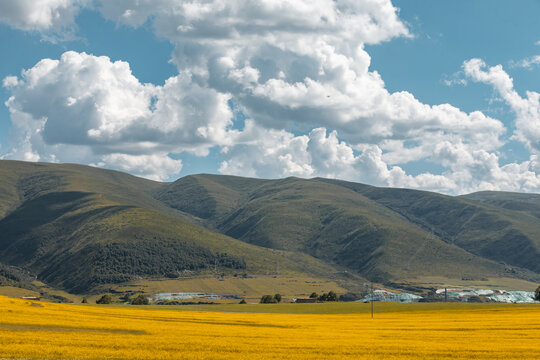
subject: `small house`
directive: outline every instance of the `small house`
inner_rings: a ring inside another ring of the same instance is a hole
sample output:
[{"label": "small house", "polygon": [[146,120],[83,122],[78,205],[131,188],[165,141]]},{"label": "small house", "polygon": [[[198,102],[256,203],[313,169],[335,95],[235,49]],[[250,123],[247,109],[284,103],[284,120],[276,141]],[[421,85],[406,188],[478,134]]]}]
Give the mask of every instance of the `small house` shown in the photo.
[{"label": "small house", "polygon": [[293,301],[296,303],[315,303],[317,302],[317,298],[298,298]]}]

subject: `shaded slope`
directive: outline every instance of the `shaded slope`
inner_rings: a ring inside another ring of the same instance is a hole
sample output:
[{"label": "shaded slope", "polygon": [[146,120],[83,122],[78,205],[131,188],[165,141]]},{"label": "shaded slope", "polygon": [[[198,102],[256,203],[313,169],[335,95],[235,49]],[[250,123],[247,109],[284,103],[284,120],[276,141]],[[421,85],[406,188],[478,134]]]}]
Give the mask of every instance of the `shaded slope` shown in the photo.
[{"label": "shaded slope", "polygon": [[481,202],[487,204],[508,210],[524,213],[528,214],[540,219],[540,195],[538,194],[515,193],[507,192],[484,191],[461,196],[460,198]]},{"label": "shaded slope", "polygon": [[191,217],[168,207],[149,196],[163,185],[116,172],[72,165],[32,164],[13,162],[0,162],[0,168],[12,172],[11,189],[17,192],[12,197],[8,214],[0,220],[0,261],[28,269],[37,274],[40,279],[54,286],[77,292],[84,292],[100,284],[125,281],[138,276],[175,277],[182,271],[209,271],[216,268],[220,271],[256,272],[272,272],[279,261],[282,273],[301,273],[328,274],[336,271],[331,267],[306,255],[260,248],[202,228],[183,219]]},{"label": "shaded slope", "polygon": [[87,290],[96,285],[111,282],[127,281],[134,275],[144,275],[169,276],[183,270],[197,270],[207,268],[219,257],[222,267],[235,268],[246,268],[243,258],[226,255],[221,256],[197,242],[192,229],[193,225],[185,223],[186,227],[177,232],[167,231],[180,220],[171,218],[167,227],[156,226],[154,218],[165,216],[145,209],[122,205],[103,205],[96,201],[95,195],[81,192],[63,192],[48,194],[26,202],[22,206],[0,221],[0,231],[3,235],[0,241],[0,258],[7,263],[28,268],[37,273],[40,279],[55,286],[78,292]]},{"label": "shaded slope", "polygon": [[429,192],[404,189],[379,188],[365,185],[333,180],[320,180],[342,186],[355,191],[400,214],[412,223],[432,231],[443,240],[450,244],[454,244],[476,255],[540,273],[540,222],[531,214],[521,213],[458,197],[452,197]]},{"label": "shaded slope", "polygon": [[211,272],[216,266],[220,273],[273,273],[278,263],[282,273],[325,276],[346,270],[382,282],[393,282],[424,275],[473,278],[508,276],[539,279],[538,245],[540,230],[532,201],[526,210],[509,209],[515,204],[508,199],[496,204],[484,199],[470,199],[403,189],[386,189],[335,180],[290,178],[278,180],[261,180],[230,176],[204,175],[187,176],[173,183],[158,183],[118,172],[77,165],[39,164],[0,160],[0,195],[0,262],[30,270],[48,283],[71,291],[84,292],[100,284],[118,282],[139,277],[170,277],[186,271]]},{"label": "shaded slope", "polygon": [[246,202],[248,194],[264,184],[269,182],[269,180],[264,180],[238,177],[232,176],[206,175],[193,175],[182,178],[173,183],[165,185],[156,192],[154,197],[164,203],[173,208],[206,220],[208,224],[215,224],[219,223],[221,219],[229,214],[242,204]]},{"label": "shaded slope", "polygon": [[[426,274],[437,274],[449,276],[484,276],[504,273],[503,266],[474,255],[429,233],[388,208],[350,189],[322,181],[291,178],[279,180],[250,181],[240,190],[229,185],[233,177],[228,177],[221,182],[221,177],[213,176],[207,182],[204,175],[184,178],[171,185],[175,190],[175,196],[182,196],[185,202],[194,202],[202,193],[206,197],[204,202],[213,204],[217,216],[208,218],[212,225],[225,234],[249,243],[271,248],[305,252],[322,260],[345,267],[374,279],[385,281]],[[219,194],[234,194],[225,202],[213,195],[219,185],[228,189]],[[195,193],[189,185],[194,182],[200,190]],[[191,211],[186,205],[182,210]],[[221,203],[228,206],[214,206]]]},{"label": "shaded slope", "polygon": [[106,170],[87,166],[72,164],[31,163],[16,161],[0,160],[0,176],[3,181],[0,182],[0,193],[7,200],[0,203],[0,219],[25,201],[39,197],[51,192],[78,191],[92,193],[102,197],[108,201],[121,203],[150,208],[180,216],[184,215],[154,199],[152,193],[164,185],[163,184],[116,171]]}]

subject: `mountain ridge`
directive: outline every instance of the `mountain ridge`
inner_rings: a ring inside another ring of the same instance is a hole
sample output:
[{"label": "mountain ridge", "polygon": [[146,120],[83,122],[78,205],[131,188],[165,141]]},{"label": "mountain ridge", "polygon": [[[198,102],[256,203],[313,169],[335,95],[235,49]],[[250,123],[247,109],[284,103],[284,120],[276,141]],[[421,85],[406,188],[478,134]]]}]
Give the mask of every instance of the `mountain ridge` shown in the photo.
[{"label": "mountain ridge", "polygon": [[457,197],[416,190],[383,188],[338,180],[317,178],[311,179],[290,178],[272,180],[208,174],[189,175],[170,183],[159,183],[120,172],[73,164],[30,163],[0,160],[0,265],[16,266],[34,272],[41,281],[74,292],[88,292],[103,284],[122,282],[141,277],[174,277],[185,271],[212,273],[217,266],[224,273],[272,273],[278,263],[283,273],[326,276],[330,274],[339,274],[386,283],[398,283],[412,278],[435,275],[455,278],[512,277],[539,281],[540,225],[536,224],[536,202],[511,193],[491,194],[478,193]]}]

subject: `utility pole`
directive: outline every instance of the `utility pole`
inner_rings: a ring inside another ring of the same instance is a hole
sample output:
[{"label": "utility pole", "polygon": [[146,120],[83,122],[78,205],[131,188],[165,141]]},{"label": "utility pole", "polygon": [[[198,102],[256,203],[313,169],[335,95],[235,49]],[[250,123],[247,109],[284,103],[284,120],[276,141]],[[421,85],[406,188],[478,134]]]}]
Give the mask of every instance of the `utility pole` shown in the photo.
[{"label": "utility pole", "polygon": [[371,282],[371,317],[373,320],[374,312],[374,307],[373,303],[374,297],[373,286],[373,282]]},{"label": "utility pole", "polygon": [[447,301],[447,289],[445,286],[444,292],[445,304]]}]

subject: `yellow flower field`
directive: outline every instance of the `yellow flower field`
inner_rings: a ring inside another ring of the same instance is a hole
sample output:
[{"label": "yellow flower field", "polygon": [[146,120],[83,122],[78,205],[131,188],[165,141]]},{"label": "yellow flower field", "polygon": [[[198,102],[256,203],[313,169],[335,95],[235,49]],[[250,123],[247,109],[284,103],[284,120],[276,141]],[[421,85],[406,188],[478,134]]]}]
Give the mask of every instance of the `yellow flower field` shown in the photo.
[{"label": "yellow flower field", "polygon": [[[342,310],[353,309],[349,314],[295,314],[165,310],[145,307],[123,306],[90,306],[43,303],[0,297],[0,358],[65,359],[301,359],[309,358],[326,359],[358,358],[373,359],[417,358],[436,359],[444,358],[461,359],[517,359],[534,358],[540,349],[540,305],[448,304],[376,305],[378,310],[385,310],[371,319],[368,304],[343,305]],[[301,304],[283,305],[280,309],[285,311]],[[307,313],[319,304],[305,304]]]}]

